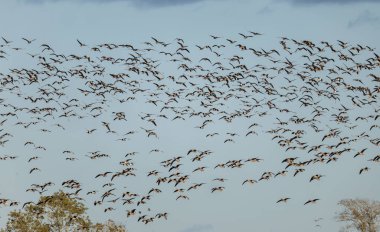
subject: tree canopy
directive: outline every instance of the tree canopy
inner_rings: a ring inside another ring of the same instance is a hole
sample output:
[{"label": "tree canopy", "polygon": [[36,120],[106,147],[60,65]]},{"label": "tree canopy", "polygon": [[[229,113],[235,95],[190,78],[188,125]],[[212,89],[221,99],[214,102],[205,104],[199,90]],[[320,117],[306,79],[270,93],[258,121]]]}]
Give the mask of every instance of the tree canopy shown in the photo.
[{"label": "tree canopy", "polygon": [[86,213],[87,209],[81,201],[80,203],[81,198],[73,198],[62,191],[59,191],[50,196],[41,196],[37,203],[29,202],[25,203],[22,210],[16,210],[9,213],[9,217],[6,226],[0,231],[3,232],[7,231],[18,232],[27,232],[31,231],[36,232],[47,232],[54,231],[59,232],[74,231],[109,232],[126,232],[125,226],[116,224],[114,221],[110,220],[103,224],[99,223],[93,224]]},{"label": "tree canopy", "polygon": [[343,211],[338,214],[338,221],[351,223],[344,228],[349,229],[353,228],[361,232],[377,232],[378,225],[380,218],[380,201],[373,201],[362,199],[344,199],[337,204],[343,207]]}]

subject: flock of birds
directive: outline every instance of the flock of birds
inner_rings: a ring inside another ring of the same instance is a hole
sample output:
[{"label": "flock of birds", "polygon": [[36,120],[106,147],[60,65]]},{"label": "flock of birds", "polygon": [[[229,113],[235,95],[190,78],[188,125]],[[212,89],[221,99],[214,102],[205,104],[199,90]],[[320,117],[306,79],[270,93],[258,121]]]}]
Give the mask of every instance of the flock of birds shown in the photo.
[{"label": "flock of birds", "polygon": [[[343,156],[352,156],[354,161],[362,159],[369,163],[356,172],[362,176],[380,161],[378,150],[380,145],[379,130],[380,106],[377,98],[380,92],[380,56],[369,46],[340,41],[332,42],[317,42],[280,37],[278,46],[274,48],[261,48],[253,46],[264,37],[256,32],[246,32],[227,38],[211,35],[207,44],[188,44],[181,38],[166,42],[154,37],[139,45],[105,43],[93,46],[77,39],[74,53],[68,54],[60,53],[51,45],[26,38],[15,40],[3,37],[0,46],[0,105],[0,144],[3,149],[12,143],[29,151],[33,155],[1,154],[0,165],[10,162],[25,162],[29,168],[26,172],[31,178],[39,173],[50,176],[37,164],[47,156],[55,156],[48,144],[38,144],[38,135],[53,137],[65,145],[65,138],[53,134],[65,131],[75,122],[91,122],[92,128],[86,128],[81,132],[84,139],[90,139],[94,135],[110,138],[117,148],[132,143],[136,135],[144,135],[147,144],[159,145],[164,123],[195,123],[192,127],[196,134],[223,146],[231,145],[243,138],[247,139],[268,136],[282,149],[286,157],[281,159],[282,169],[266,171],[254,177],[241,180],[240,185],[253,185],[283,176],[299,177],[308,167],[336,162]],[[70,148],[57,155],[57,159],[63,159],[68,163],[115,160],[116,164],[105,170],[93,164],[100,169],[92,178],[102,185],[97,189],[78,178],[32,184],[24,190],[32,194],[45,195],[63,187],[71,197],[82,199],[93,199],[93,207],[102,207],[105,213],[121,208],[126,211],[127,217],[135,217],[138,221],[146,224],[158,219],[167,219],[169,212],[161,211],[153,212],[148,203],[158,194],[173,194],[176,201],[189,200],[193,191],[205,189],[214,194],[225,191],[225,182],[231,180],[226,176],[212,176],[216,170],[236,170],[265,162],[266,156],[239,157],[236,153],[224,160],[211,149],[203,149],[193,146],[183,149],[183,154],[170,155],[159,147],[146,151],[131,150],[121,155],[90,149],[83,156]],[[156,159],[162,159],[150,170],[144,173],[134,161],[147,152]],[[37,201],[22,202],[2,195],[0,205],[23,208],[31,204],[42,204]],[[138,176],[147,180],[144,184],[146,191],[136,192],[128,185],[128,181]],[[313,183],[328,177],[320,173],[302,177]],[[33,131],[34,136],[26,141],[21,140],[18,133]],[[311,198],[301,204],[307,205],[319,202],[320,198]],[[231,131],[218,131],[218,125],[230,125]],[[288,202],[292,197],[286,196],[277,200],[278,204]],[[235,127],[243,122],[247,124],[246,128]]]}]

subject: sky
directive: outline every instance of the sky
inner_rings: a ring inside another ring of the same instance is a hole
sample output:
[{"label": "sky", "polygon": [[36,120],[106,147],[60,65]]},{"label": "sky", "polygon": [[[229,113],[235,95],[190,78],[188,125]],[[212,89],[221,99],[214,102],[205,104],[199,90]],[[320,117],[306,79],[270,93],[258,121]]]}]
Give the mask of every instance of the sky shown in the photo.
[{"label": "sky", "polygon": [[[82,122],[71,121],[65,122],[68,129],[53,136],[39,135],[33,138],[38,144],[48,144],[50,149],[41,163],[46,169],[32,177],[23,173],[30,167],[17,162],[0,164],[3,181],[0,185],[0,196],[13,196],[26,200],[29,195],[21,191],[38,177],[41,182],[55,179],[57,183],[69,178],[93,179],[94,174],[105,171],[114,165],[114,160],[91,163],[83,161],[74,164],[57,161],[60,151],[70,148],[80,154],[97,150],[117,154],[122,158],[127,151],[139,151],[147,153],[152,149],[158,148],[170,154],[147,155],[136,158],[141,172],[153,169],[155,163],[174,154],[183,154],[194,146],[205,150],[209,148],[223,160],[231,159],[231,155],[258,156],[265,161],[262,167],[251,167],[237,172],[215,173],[238,181],[227,183],[226,191],[211,195],[208,188],[192,193],[190,201],[176,201],[170,193],[160,195],[151,204],[151,208],[169,212],[169,218],[146,225],[127,219],[122,210],[106,215],[102,209],[93,208],[91,199],[87,199],[90,217],[101,222],[110,218],[126,225],[129,231],[207,232],[248,231],[338,231],[343,224],[336,222],[337,202],[345,198],[364,198],[380,200],[379,166],[374,165],[364,176],[356,174],[365,162],[354,162],[351,156],[329,166],[316,166],[307,170],[303,178],[287,178],[283,181],[278,179],[245,188],[241,188],[241,179],[258,175],[266,170],[279,170],[282,166],[274,162],[288,155],[271,140],[270,136],[263,133],[252,140],[242,138],[227,146],[217,146],[215,140],[206,140],[195,131],[192,125],[201,123],[195,119],[190,122],[162,122],[160,140],[146,139],[143,134],[137,135],[136,142],[124,144],[114,143],[115,138],[106,138],[96,134],[89,139],[81,134],[85,129],[93,127],[96,122],[90,120]],[[0,0],[0,36],[21,45],[22,37],[35,39],[39,44],[46,43],[63,53],[81,53],[78,47],[77,39],[87,44],[116,43],[128,43],[141,46],[152,37],[171,43],[177,38],[181,38],[192,46],[210,42],[210,34],[228,38],[239,38],[237,33],[258,32],[263,34],[263,39],[253,42],[255,46],[262,46],[266,48],[279,47],[279,38],[286,37],[302,40],[335,42],[339,40],[347,41],[351,44],[363,44],[373,47],[380,55],[380,0],[263,0],[259,1],[243,0],[48,0]],[[211,125],[221,133],[240,130],[250,124],[242,120],[233,125]],[[1,69],[6,70],[10,67],[34,66],[21,59],[10,59],[0,65]],[[19,148],[14,144],[2,149],[4,154],[16,153],[21,157],[29,152],[26,147]],[[149,110],[149,106],[135,103],[125,110],[135,117],[144,110]],[[24,142],[36,134],[13,128],[13,132],[18,135],[17,140]],[[317,183],[309,184],[307,178],[316,173],[322,173],[327,176]],[[145,177],[127,183],[143,189],[147,182]],[[303,202],[311,198],[321,198],[317,204],[304,207]],[[286,204],[275,204],[277,200],[286,196],[293,198]],[[1,212],[0,224],[4,224],[6,217]],[[140,128],[137,122],[127,130]],[[372,148],[371,153],[379,153],[379,149]],[[167,69],[168,73],[178,71]],[[8,210],[0,207],[0,212]],[[316,223],[316,218],[324,218]]]}]

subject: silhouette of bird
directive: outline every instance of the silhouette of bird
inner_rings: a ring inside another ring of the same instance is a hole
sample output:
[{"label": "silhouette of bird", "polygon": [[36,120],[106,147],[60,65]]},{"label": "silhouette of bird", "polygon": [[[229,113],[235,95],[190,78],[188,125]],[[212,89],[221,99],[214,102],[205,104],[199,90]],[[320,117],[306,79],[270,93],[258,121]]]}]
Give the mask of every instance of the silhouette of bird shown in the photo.
[{"label": "silhouette of bird", "polygon": [[288,197],[283,198],[279,199],[276,203],[281,203],[282,202],[286,203],[290,198]]},{"label": "silhouette of bird", "polygon": [[315,203],[321,199],[312,199],[307,201],[303,204],[306,205],[311,203]]}]

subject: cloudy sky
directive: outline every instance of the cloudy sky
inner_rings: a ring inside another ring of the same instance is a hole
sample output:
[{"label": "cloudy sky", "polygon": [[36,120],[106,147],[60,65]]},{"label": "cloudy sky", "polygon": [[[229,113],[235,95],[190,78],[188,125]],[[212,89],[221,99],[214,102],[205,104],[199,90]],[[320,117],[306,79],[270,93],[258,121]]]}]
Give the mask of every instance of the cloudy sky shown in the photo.
[{"label": "cloudy sky", "polygon": [[3,32],[10,35],[18,33],[48,39],[57,38],[53,41],[61,41],[66,38],[79,37],[96,42],[103,39],[142,39],[152,35],[160,35],[169,38],[175,38],[179,35],[194,38],[201,34],[216,33],[227,34],[250,30],[256,30],[264,32],[272,37],[286,35],[292,37],[303,38],[326,39],[351,38],[355,40],[362,38],[369,43],[376,43],[376,33],[379,26],[379,18],[378,11],[379,1],[375,0],[354,1],[348,0],[321,0],[317,1],[305,0],[252,1],[246,0],[233,1],[229,0],[155,0],[113,0],[109,1],[101,0],[22,0],[12,1],[2,0],[2,27]]},{"label": "cloudy sky", "polygon": [[[235,36],[239,33],[254,31],[264,34],[266,40],[260,42],[269,47],[283,36],[300,40],[325,41],[347,40],[352,44],[363,44],[380,49],[380,0],[263,0],[259,1],[249,0],[15,0],[0,0],[0,36],[13,41],[20,41],[22,37],[37,39],[41,43],[47,43],[61,51],[69,53],[77,48],[77,38],[87,44],[98,44],[103,42],[142,44],[153,36],[170,43],[176,38],[182,38],[190,43],[196,44],[211,40],[209,35],[216,35],[224,37]],[[379,170],[373,170],[366,179],[351,175],[360,167],[347,161],[340,164],[335,170],[329,169],[322,170],[330,177],[318,187],[299,187],[298,182],[288,185],[277,182],[265,185],[256,191],[229,191],[217,196],[195,194],[190,202],[167,202],[165,206],[170,213],[170,220],[146,226],[132,222],[126,224],[130,231],[204,232],[255,231],[338,231],[341,224],[335,222],[334,216],[338,208],[336,204],[340,199],[347,197],[362,197],[380,200]],[[291,202],[285,206],[272,203],[287,193],[293,194],[294,198],[306,199],[314,193],[323,199],[320,203],[306,209],[298,202]],[[257,149],[258,153],[281,153],[279,149],[270,147]],[[91,215],[101,221],[109,217],[97,211],[91,211]],[[322,227],[315,227],[314,219],[324,217],[323,221],[319,222]],[[125,216],[113,216],[117,222],[124,222]],[[309,194],[304,197],[303,192]]]}]

